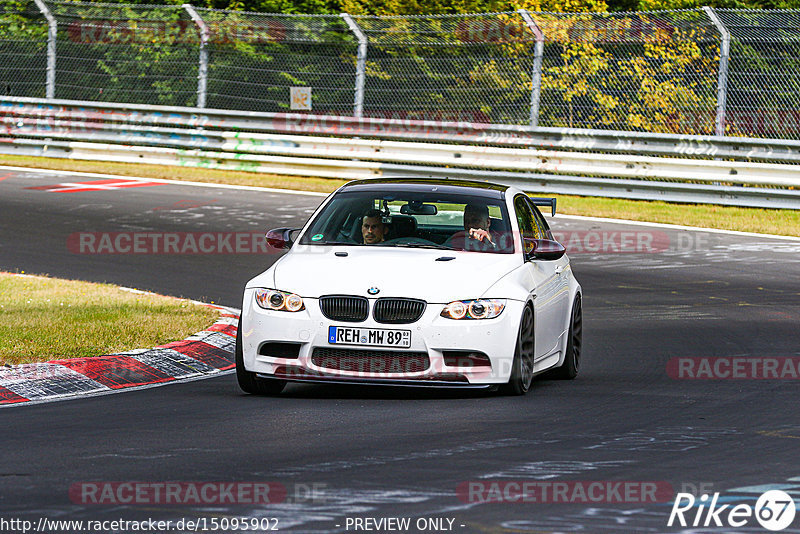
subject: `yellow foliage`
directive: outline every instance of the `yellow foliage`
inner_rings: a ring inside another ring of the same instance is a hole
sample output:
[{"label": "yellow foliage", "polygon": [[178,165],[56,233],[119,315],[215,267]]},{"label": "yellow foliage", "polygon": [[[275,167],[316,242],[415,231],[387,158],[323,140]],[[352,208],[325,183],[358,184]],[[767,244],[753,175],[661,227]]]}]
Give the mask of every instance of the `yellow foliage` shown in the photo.
[{"label": "yellow foliage", "polygon": [[514,9],[525,9],[529,11],[542,12],[561,12],[565,13],[584,12],[608,12],[608,5],[605,0],[517,0],[514,4]]},{"label": "yellow foliage", "polygon": [[681,9],[687,9],[701,7],[708,4],[708,2],[701,0],[639,0],[637,10],[642,11],[674,10]]},{"label": "yellow foliage", "polygon": [[502,89],[509,89],[512,85],[512,81],[499,72],[496,61],[492,60],[485,63],[477,65],[469,74],[470,81],[475,82],[479,82],[483,85],[492,85]]}]

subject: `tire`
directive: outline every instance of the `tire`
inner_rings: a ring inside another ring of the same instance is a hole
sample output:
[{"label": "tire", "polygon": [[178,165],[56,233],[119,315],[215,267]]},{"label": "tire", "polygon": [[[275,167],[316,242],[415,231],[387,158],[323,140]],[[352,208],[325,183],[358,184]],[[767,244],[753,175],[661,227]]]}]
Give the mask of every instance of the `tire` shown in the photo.
[{"label": "tire", "polygon": [[286,385],[286,380],[262,378],[257,377],[255,373],[247,371],[244,366],[243,357],[241,326],[241,316],[238,323],[235,350],[235,355],[236,373],[239,386],[243,391],[250,394],[271,396],[279,394],[283,390]]},{"label": "tire", "polygon": [[525,395],[530,388],[533,378],[533,367],[535,355],[534,348],[534,320],[533,311],[530,305],[526,305],[522,314],[513,362],[511,375],[508,383],[501,386],[499,390],[501,394],[517,396]]},{"label": "tire", "polygon": [[565,358],[561,366],[552,371],[552,378],[564,380],[570,380],[575,379],[579,371],[582,346],[582,306],[580,294],[577,294],[572,309],[572,311]]}]

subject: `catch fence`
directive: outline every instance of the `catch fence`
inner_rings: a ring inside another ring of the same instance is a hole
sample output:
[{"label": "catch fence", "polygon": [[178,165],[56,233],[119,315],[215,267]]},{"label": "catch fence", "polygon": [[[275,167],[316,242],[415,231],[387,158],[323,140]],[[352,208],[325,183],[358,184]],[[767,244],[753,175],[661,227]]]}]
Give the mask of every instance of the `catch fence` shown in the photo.
[{"label": "catch fence", "polygon": [[288,15],[206,9],[185,5],[134,5],[34,0],[0,1],[0,95],[265,112],[290,112],[326,115],[682,134],[800,139],[800,11],[711,9],[626,13],[557,13],[525,12],[429,16]]}]

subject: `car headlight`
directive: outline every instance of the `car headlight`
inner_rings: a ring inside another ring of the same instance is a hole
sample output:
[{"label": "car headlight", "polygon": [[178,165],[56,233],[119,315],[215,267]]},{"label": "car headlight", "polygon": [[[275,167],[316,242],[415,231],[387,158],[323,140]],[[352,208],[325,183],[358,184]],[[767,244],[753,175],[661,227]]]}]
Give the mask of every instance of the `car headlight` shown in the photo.
[{"label": "car headlight", "polygon": [[463,300],[451,302],[445,306],[440,315],[450,319],[490,319],[499,316],[502,312],[505,306],[505,300],[501,299],[478,299],[474,300]]},{"label": "car headlight", "polygon": [[256,289],[255,296],[255,300],[260,307],[266,309],[280,311],[296,312],[305,309],[302,298],[298,295],[293,293],[272,289]]}]

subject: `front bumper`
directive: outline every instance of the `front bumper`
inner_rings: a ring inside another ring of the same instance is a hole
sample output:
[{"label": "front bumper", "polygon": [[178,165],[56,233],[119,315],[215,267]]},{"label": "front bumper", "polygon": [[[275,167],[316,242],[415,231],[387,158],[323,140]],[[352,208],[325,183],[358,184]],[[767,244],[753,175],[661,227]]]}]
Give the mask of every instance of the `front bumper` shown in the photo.
[{"label": "front bumper", "polygon": [[[325,317],[320,310],[318,299],[304,298],[305,309],[294,313],[261,309],[255,302],[253,289],[245,289],[242,316],[242,345],[245,369],[258,375],[296,381],[442,387],[475,386],[507,383],[510,376],[523,302],[507,300],[505,309],[498,318],[483,320],[453,320],[439,316],[444,304],[429,304],[419,320],[410,324],[388,325],[375,322],[371,317],[360,323],[335,322]],[[374,371],[369,367],[356,370],[343,370],[315,364],[312,357],[316,348],[375,352],[388,357],[403,357],[407,354],[426,354],[429,363],[426,369],[397,372],[394,366],[390,366],[391,371]],[[328,340],[328,326],[411,330],[411,346],[407,348],[364,347],[355,345],[330,344]],[[444,351],[479,352],[488,357],[491,366],[446,365]],[[297,346],[297,357],[287,358],[261,355],[258,350],[266,343],[291,343]],[[375,300],[370,299],[370,310]]]}]

